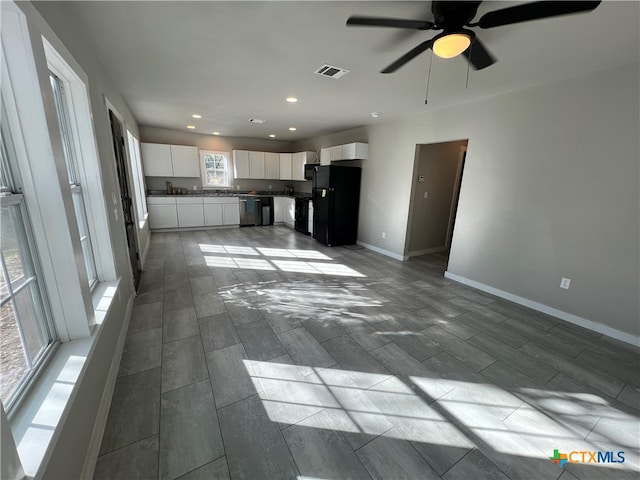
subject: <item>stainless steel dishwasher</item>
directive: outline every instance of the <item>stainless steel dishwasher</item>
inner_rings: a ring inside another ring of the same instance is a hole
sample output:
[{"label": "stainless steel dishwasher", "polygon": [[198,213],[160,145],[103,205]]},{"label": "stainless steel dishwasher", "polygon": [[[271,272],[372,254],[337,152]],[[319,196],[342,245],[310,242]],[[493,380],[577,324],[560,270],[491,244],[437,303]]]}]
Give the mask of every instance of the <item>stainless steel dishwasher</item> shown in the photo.
[{"label": "stainless steel dishwasher", "polygon": [[259,198],[247,196],[245,197],[241,196],[239,199],[240,203],[240,226],[248,226],[261,225],[262,221],[262,216],[261,199]]}]

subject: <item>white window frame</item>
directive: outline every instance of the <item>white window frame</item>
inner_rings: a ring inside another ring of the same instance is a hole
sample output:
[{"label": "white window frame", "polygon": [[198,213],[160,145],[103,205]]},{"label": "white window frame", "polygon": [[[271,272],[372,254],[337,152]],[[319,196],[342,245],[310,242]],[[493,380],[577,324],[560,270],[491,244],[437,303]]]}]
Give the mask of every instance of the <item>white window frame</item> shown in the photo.
[{"label": "white window frame", "polygon": [[60,131],[69,179],[69,185],[72,196],[85,266],[90,290],[94,289],[98,281],[97,269],[92,245],[93,241],[89,228],[89,218],[85,205],[85,195],[78,172],[81,167],[76,148],[78,143],[71,119],[71,114],[66,93],[69,84],[52,69],[50,73],[50,77],[58,119],[60,124]]},{"label": "white window frame", "polygon": [[16,295],[31,284],[35,284],[38,294],[34,301],[36,308],[42,314],[42,318],[36,320],[43,330],[47,338],[42,350],[33,358],[26,346],[23,331],[18,312],[12,307],[19,332],[26,364],[28,369],[20,380],[9,398],[3,400],[3,407],[6,412],[11,412],[14,406],[18,405],[59,344],[57,331],[53,322],[50,309],[33,235],[30,220],[26,208],[24,195],[16,192],[23,190],[20,184],[20,180],[13,173],[16,169],[8,155],[15,156],[14,150],[11,143],[10,132],[5,124],[5,131],[9,138],[2,134],[3,138],[1,142],[3,151],[1,155],[4,159],[2,171],[6,175],[7,185],[12,192],[4,191],[0,200],[3,207],[16,207],[20,218],[20,225],[16,225],[26,240],[22,247],[25,254],[25,270],[32,270],[32,276],[14,290],[8,270],[3,261],[1,266],[7,287],[7,295],[3,300],[2,305],[13,301]]},{"label": "white window frame", "polygon": [[[53,145],[50,129],[55,127],[56,119],[49,86],[47,64],[43,49],[41,36],[30,30],[26,20],[17,6],[10,2],[2,2],[2,81],[0,85],[6,114],[1,120],[9,125],[17,169],[13,174],[18,176],[24,189],[25,203],[31,222],[35,247],[39,256],[53,320],[59,337],[62,342],[89,336],[94,322],[94,314],[90,292],[81,272],[85,268],[75,252],[80,249],[79,238],[75,245],[71,233],[76,224],[69,221],[74,215],[71,197],[66,179],[63,184],[57,173],[66,169],[59,140]],[[48,97],[50,110],[46,111],[44,96]]]},{"label": "white window frame", "polygon": [[[203,189],[214,189],[227,188],[231,186],[231,173],[230,169],[231,165],[230,158],[230,152],[221,151],[205,150],[200,150],[200,161],[202,181]],[[218,155],[224,155],[225,159],[225,167],[224,172],[225,180],[223,185],[209,185],[207,182],[207,170],[205,163],[205,155],[211,155],[209,154]]]},{"label": "white window frame", "polygon": [[70,127],[73,132],[73,146],[76,158],[76,175],[83,186],[83,198],[87,215],[87,222],[92,244],[98,282],[112,281],[116,279],[116,271],[112,246],[109,240],[111,234],[108,227],[109,223],[99,159],[97,149],[95,132],[89,99],[88,78],[61,44],[54,47],[45,36],[41,36],[48,67],[64,83]]},{"label": "white window frame", "polygon": [[126,130],[130,164],[132,172],[132,182],[138,220],[138,225],[139,229],[143,228],[148,217],[148,212],[146,200],[146,192],[141,160],[140,142],[137,137],[127,128]]}]

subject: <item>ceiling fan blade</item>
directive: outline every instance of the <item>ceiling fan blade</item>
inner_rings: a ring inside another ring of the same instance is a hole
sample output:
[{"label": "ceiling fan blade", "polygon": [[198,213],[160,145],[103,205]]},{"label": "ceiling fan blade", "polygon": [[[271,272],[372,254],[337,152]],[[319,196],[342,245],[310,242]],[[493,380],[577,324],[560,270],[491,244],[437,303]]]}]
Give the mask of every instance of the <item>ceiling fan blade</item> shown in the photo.
[{"label": "ceiling fan blade", "polygon": [[496,60],[479,39],[475,38],[471,45],[462,53],[476,70],[480,70],[490,66],[496,62]]},{"label": "ceiling fan blade", "polygon": [[349,26],[375,26],[384,27],[401,28],[421,30],[430,30],[435,28],[435,26],[432,22],[417,20],[400,19],[381,17],[372,17],[352,16],[347,20],[346,25]]},{"label": "ceiling fan blade", "polygon": [[433,43],[433,38],[420,44],[416,47],[411,50],[391,64],[381,71],[381,73],[393,73],[401,67],[417,56],[421,53],[431,48]]},{"label": "ceiling fan blade", "polygon": [[476,25],[482,28],[490,28],[540,19],[564,15],[579,13],[594,10],[601,2],[601,0],[589,1],[538,1],[506,8],[486,13],[480,19]]}]

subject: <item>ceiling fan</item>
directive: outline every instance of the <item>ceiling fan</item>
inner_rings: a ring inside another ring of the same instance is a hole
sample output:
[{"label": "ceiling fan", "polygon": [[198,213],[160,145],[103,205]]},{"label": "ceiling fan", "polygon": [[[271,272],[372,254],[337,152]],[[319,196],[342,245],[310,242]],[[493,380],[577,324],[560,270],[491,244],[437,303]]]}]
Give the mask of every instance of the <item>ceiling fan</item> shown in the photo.
[{"label": "ceiling fan", "polygon": [[424,30],[442,30],[442,32],[430,39],[423,42],[383,69],[380,73],[392,73],[423,52],[431,48],[436,55],[443,58],[451,58],[463,54],[476,70],[481,70],[495,63],[495,58],[477,37],[473,31],[464,27],[479,27],[483,29],[491,28],[545,18],[591,11],[600,4],[602,0],[590,1],[553,1],[547,0],[525,3],[489,12],[483,15],[477,22],[471,23],[475,16],[481,1],[439,1],[433,0],[432,7],[434,21],[401,19],[380,17],[352,16],[346,22],[346,26],[372,26]]}]

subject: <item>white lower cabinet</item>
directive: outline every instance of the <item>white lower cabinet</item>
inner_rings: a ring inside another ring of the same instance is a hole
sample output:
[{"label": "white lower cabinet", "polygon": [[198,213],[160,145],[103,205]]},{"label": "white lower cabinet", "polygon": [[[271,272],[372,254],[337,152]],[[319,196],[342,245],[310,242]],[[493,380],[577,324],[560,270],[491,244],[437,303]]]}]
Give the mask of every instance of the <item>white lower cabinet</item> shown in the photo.
[{"label": "white lower cabinet", "polygon": [[151,229],[197,228],[202,227],[239,225],[240,221],[239,210],[239,199],[235,197],[192,197],[147,197],[150,225]]},{"label": "white lower cabinet", "polygon": [[204,208],[205,226],[239,225],[240,221],[239,214],[239,199],[236,197],[204,197]]},{"label": "white lower cabinet", "polygon": [[171,197],[147,197],[147,202],[149,215],[150,229],[158,229],[177,228],[178,224],[176,204],[176,199]]},{"label": "white lower cabinet", "polygon": [[283,223],[292,228],[296,227],[295,226],[295,199],[288,197],[274,197],[274,223]]},{"label": "white lower cabinet", "polygon": [[204,203],[204,226],[218,226],[223,225],[223,215],[222,204],[210,204]]},{"label": "white lower cabinet", "polygon": [[200,227],[204,226],[204,222],[203,201],[202,197],[190,197],[188,198],[176,198],[178,222],[178,227],[186,228],[187,227]]},{"label": "white lower cabinet", "polygon": [[274,206],[274,224],[279,224],[284,223],[284,209],[283,198],[275,196],[273,204]]},{"label": "white lower cabinet", "polygon": [[240,221],[239,203],[237,197],[235,203],[226,203],[222,205],[223,209],[222,213],[223,215],[223,225],[239,225]]}]

